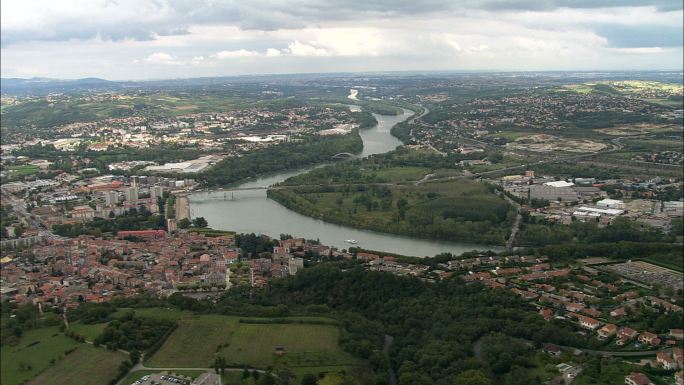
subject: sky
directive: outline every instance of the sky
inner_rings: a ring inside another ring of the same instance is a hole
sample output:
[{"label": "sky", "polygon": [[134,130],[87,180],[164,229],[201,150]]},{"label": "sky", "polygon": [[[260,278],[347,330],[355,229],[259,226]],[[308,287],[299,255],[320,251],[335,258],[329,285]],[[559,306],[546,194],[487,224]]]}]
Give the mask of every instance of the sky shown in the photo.
[{"label": "sky", "polygon": [[0,5],[0,73],[2,77],[37,77],[68,78],[99,77],[112,80],[136,80],[260,74],[338,72],[491,70],[506,71],[573,70],[637,70],[658,69],[679,70],[683,69],[683,0],[281,0],[1,0]]}]

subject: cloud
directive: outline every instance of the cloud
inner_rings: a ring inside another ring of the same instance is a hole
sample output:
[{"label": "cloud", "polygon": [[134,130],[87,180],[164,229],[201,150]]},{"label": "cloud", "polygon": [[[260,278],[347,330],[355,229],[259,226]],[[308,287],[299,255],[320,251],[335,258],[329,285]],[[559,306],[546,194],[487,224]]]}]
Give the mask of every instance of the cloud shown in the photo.
[{"label": "cloud", "polygon": [[254,0],[249,2],[228,0],[104,0],[78,1],[2,0],[1,5],[2,72],[16,75],[71,77],[97,76],[111,78],[158,77],[185,77],[252,73],[389,70],[494,69],[567,69],[681,68],[683,1],[630,0],[429,0],[418,2],[411,0]]},{"label": "cloud", "polygon": [[306,57],[317,56],[329,56],[330,54],[326,49],[322,48],[315,47],[311,45],[303,43],[302,44],[298,39],[288,44],[287,53],[294,56],[302,56]]},{"label": "cloud", "polygon": [[259,52],[242,49],[230,51],[226,50],[218,52],[213,56],[219,59],[242,58],[260,56]]},{"label": "cloud", "polygon": [[1,18],[2,44],[7,45],[30,40],[61,41],[99,37],[104,40],[152,40],[161,36],[184,35],[195,25],[232,25],[244,30],[273,31],[283,29],[299,29],[337,22],[352,22],[374,19],[392,20],[406,18],[426,18],[447,15],[457,16],[479,11],[497,14],[504,12],[551,12],[564,9],[577,10],[616,8],[652,8],[658,12],[681,11],[684,3],[680,0],[465,0],[456,2],[451,0],[347,0],[331,1],[309,0],[253,0],[249,1],[211,0],[188,1],[184,0],[90,0],[86,2],[75,0],[2,0]]},{"label": "cloud", "polygon": [[265,56],[268,57],[277,57],[282,55],[282,51],[278,49],[274,48],[267,48]]},{"label": "cloud", "polygon": [[167,53],[161,52],[157,52],[151,54],[142,61],[153,64],[174,65],[180,65],[185,63],[179,60],[175,57]]}]

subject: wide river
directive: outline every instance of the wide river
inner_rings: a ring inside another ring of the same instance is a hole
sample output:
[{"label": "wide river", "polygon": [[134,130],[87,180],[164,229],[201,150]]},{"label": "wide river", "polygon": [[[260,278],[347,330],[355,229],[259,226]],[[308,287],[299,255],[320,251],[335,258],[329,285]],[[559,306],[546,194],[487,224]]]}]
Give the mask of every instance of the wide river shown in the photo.
[{"label": "wide river", "polygon": [[[195,192],[189,197],[192,217],[204,217],[212,228],[247,233],[265,234],[276,238],[283,232],[294,236],[320,240],[323,244],[345,249],[352,246],[344,240],[353,239],[358,241],[357,246],[369,249],[419,257],[433,256],[442,252],[450,252],[456,254],[474,250],[485,250],[502,251],[503,247],[439,241],[407,237],[356,229],[326,222],[296,213],[267,198],[265,189],[230,193],[218,192]],[[358,155],[362,157],[390,151],[403,144],[389,133],[392,127],[396,124],[410,117],[412,112],[405,109],[403,115],[395,116],[374,115],[378,122],[375,127],[359,131],[364,143],[363,151]],[[249,187],[268,186],[282,181],[292,176],[306,172],[314,167],[285,172],[239,184],[234,187]],[[357,110],[358,106],[350,106],[351,110]]]}]

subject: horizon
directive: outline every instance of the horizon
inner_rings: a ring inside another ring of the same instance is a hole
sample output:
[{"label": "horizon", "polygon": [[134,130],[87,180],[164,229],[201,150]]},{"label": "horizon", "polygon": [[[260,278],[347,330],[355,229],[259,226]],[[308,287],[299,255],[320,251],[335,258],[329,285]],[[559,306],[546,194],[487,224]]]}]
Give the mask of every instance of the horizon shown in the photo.
[{"label": "horizon", "polygon": [[538,73],[540,74],[549,73],[576,73],[591,74],[642,73],[677,73],[684,74],[684,69],[676,69],[665,68],[661,69],[589,69],[575,70],[571,69],[565,70],[490,70],[484,69],[434,70],[359,71],[351,72],[303,72],[281,73],[250,73],[235,75],[200,76],[178,77],[170,77],[131,79],[111,79],[94,76],[87,76],[68,78],[58,78],[34,76],[30,77],[0,77],[0,79],[7,80],[16,80],[77,81],[91,79],[116,83],[131,82],[146,82],[203,79],[266,77],[293,76],[333,76],[338,75],[342,76],[369,75],[379,76],[396,75],[412,76],[423,75],[495,74]]},{"label": "horizon", "polygon": [[349,0],[335,3],[300,0],[296,2],[258,1],[247,5],[229,2],[127,1],[111,2],[100,0],[87,3],[8,0],[2,2],[1,45],[2,61],[0,69],[4,78],[46,77],[63,79],[93,77],[115,80],[155,80],[184,78],[311,73],[410,71],[625,71],[683,69],[683,3],[676,0],[637,0],[618,4],[614,1],[574,2],[555,0],[545,2],[474,0],[458,4],[445,0],[436,0],[426,3]]}]

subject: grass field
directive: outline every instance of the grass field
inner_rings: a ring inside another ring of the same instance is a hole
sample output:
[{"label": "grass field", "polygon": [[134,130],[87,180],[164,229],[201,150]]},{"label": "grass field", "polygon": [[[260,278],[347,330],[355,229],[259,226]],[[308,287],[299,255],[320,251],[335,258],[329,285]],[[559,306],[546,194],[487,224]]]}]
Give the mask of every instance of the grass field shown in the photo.
[{"label": "grass field", "polygon": [[203,315],[201,316],[187,316],[179,320],[179,327],[168,338],[164,344],[152,357],[147,360],[146,365],[153,367],[210,367],[219,346],[227,343],[238,321],[238,317],[232,317],[216,315]]},{"label": "grass field", "polygon": [[[66,350],[79,346],[78,342],[61,334],[57,327],[48,327],[25,332],[18,344],[13,346],[6,345],[0,346],[1,364],[0,384],[5,385],[11,385],[20,384],[29,379],[50,366],[50,362],[53,358],[56,362],[63,355]],[[25,366],[24,370],[20,369],[20,365]]]},{"label": "grass field", "polygon": [[82,324],[78,322],[74,322],[69,324],[69,329],[79,334],[84,336],[88,341],[93,341],[104,329],[107,325],[107,323],[89,324]]},{"label": "grass field", "polygon": [[21,165],[19,166],[12,166],[7,168],[8,171],[14,176],[24,176],[34,174],[39,172],[40,170],[37,166],[29,165]]},{"label": "grass field", "polygon": [[116,375],[118,367],[123,360],[128,359],[125,354],[118,352],[114,352],[101,348],[95,348],[90,345],[83,344],[75,351],[66,356],[54,365],[50,367],[28,383],[30,385],[101,385],[106,384]]},{"label": "grass field", "polygon": [[[326,325],[296,324],[249,324],[241,323],[237,325],[227,347],[223,348],[221,352],[228,362],[238,365],[249,365],[255,367],[262,367],[280,364],[290,367],[352,364],[356,361],[352,356],[340,350],[338,346],[339,331],[337,327]],[[285,350],[285,354],[279,357],[274,354],[274,348],[281,345]]]},{"label": "grass field", "polygon": [[[179,319],[179,327],[167,339],[161,348],[146,361],[146,365],[152,367],[211,367],[214,357],[219,354],[225,357],[230,366],[241,366],[246,365],[259,368],[265,368],[269,366],[306,367],[351,367],[358,362],[354,357],[342,351],[338,346],[339,330],[332,319],[317,317],[290,317],[290,321],[313,322],[329,321],[330,324],[284,323],[259,323],[270,320],[265,318],[212,315],[203,315],[195,316],[186,314]],[[284,346],[286,354],[278,358],[274,353],[275,346]]]},{"label": "grass field", "polygon": [[120,308],[113,315],[113,317],[118,317],[122,316],[129,311],[133,310],[136,316],[140,317],[149,318],[166,319],[175,320],[184,317],[193,315],[191,312],[168,308]]}]

